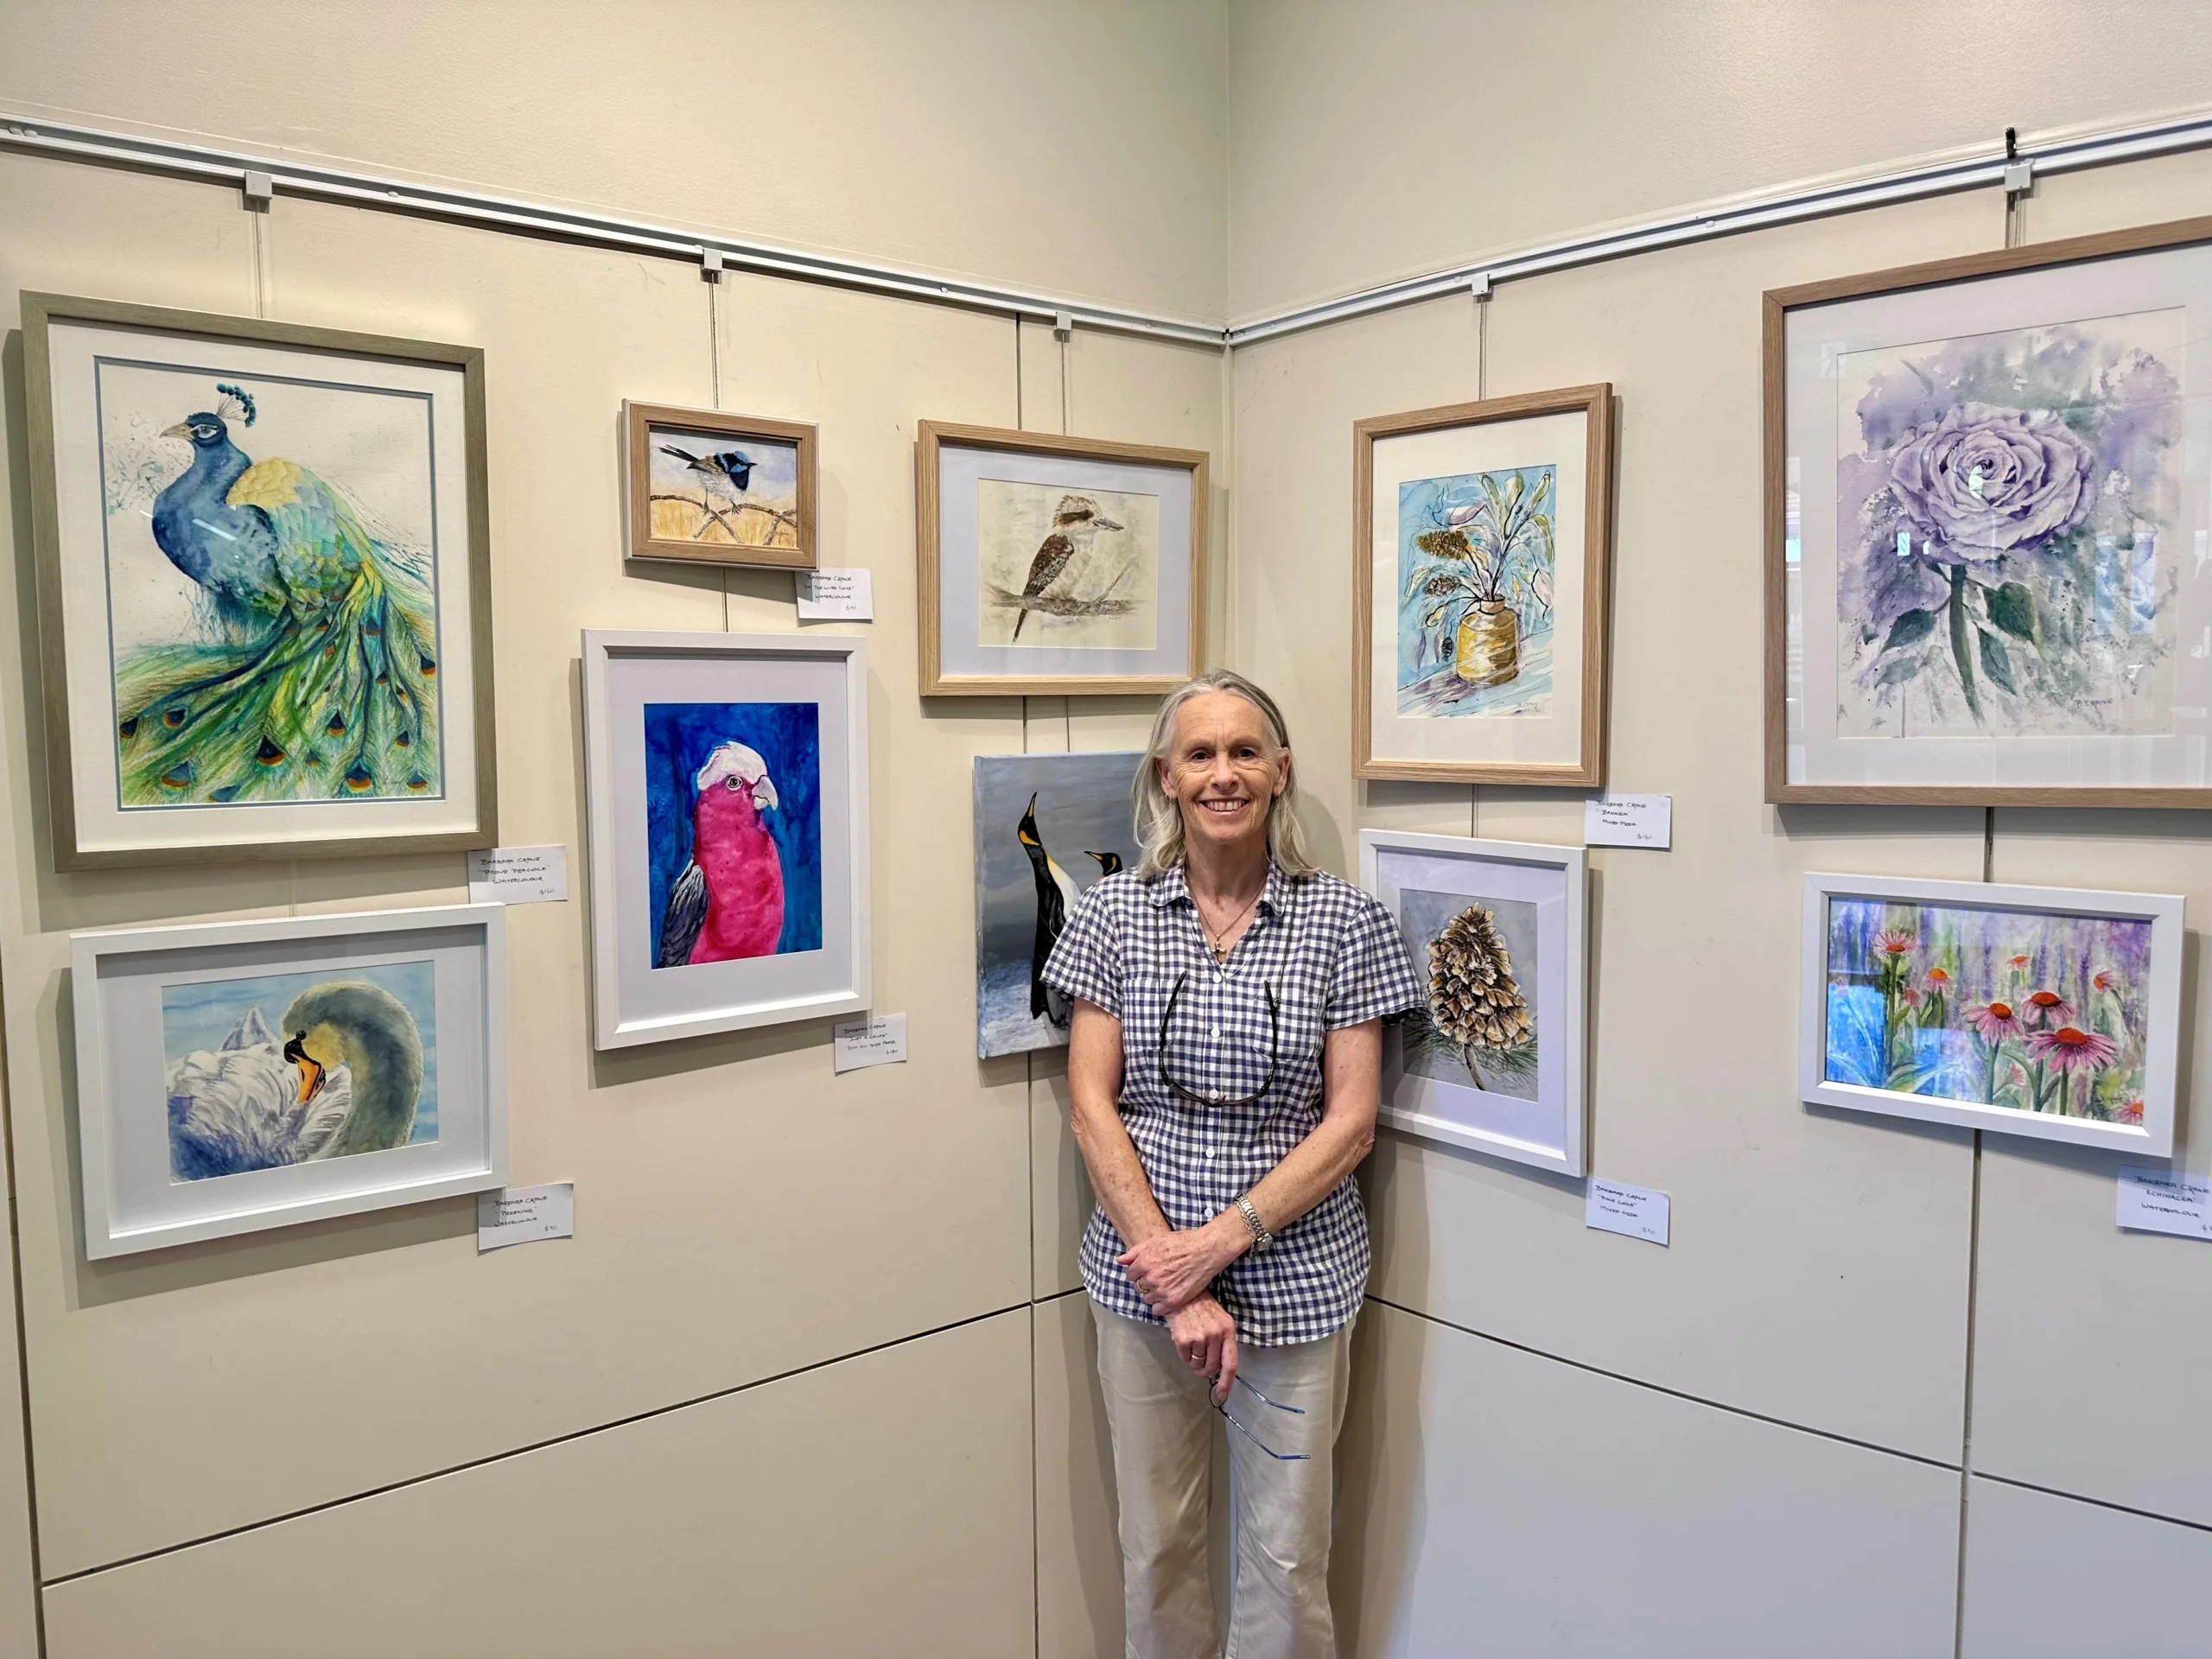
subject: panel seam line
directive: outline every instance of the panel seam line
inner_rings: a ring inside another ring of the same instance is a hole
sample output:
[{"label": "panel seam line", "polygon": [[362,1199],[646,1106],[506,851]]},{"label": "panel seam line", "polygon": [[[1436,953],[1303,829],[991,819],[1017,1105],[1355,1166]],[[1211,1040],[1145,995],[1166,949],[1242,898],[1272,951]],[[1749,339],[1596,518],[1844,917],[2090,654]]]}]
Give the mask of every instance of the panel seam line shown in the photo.
[{"label": "panel seam line", "polygon": [[43,1580],[41,1588],[48,1589],[353,1504],[683,1411],[1027,1309],[1029,1303],[1020,1301],[745,1382],[388,1483]]},{"label": "panel seam line", "polygon": [[1818,1438],[1951,1472],[1958,1472],[1957,1464],[1831,1430],[1810,1426],[1661,1384],[1498,1336],[1396,1303],[1370,1292],[1366,1299],[1393,1310],[1510,1350],[1681,1401]]}]

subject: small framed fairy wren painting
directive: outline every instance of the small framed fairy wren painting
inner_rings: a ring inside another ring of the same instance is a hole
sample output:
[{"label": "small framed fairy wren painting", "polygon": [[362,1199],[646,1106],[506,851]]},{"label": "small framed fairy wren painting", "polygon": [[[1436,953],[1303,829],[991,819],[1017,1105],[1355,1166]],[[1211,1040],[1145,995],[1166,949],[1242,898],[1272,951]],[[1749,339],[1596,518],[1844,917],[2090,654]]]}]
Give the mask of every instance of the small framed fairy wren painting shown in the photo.
[{"label": "small framed fairy wren painting", "polygon": [[623,409],[626,490],[626,553],[630,558],[810,569],[817,563],[817,429],[812,424],[626,401]]},{"label": "small framed fairy wren painting", "polygon": [[917,487],[920,680],[922,695],[1137,694],[1164,692],[1200,671],[1203,658],[1209,455],[1198,451],[922,421],[917,429]]},{"label": "small framed fairy wren painting", "polygon": [[1376,417],[1356,423],[1353,613],[1355,770],[1361,778],[1594,787],[1605,783],[1608,601],[1611,509],[1611,388],[1596,385]]},{"label": "small framed fairy wren painting", "polygon": [[478,348],[44,294],[23,295],[28,432],[55,862],[66,870],[277,852],[289,858],[480,848],[497,841],[483,352]]},{"label": "small framed fairy wren painting", "polygon": [[594,1045],[601,1050],[861,1011],[868,1006],[870,980],[866,644],[856,636],[587,631],[582,637],[587,808],[590,855]]}]

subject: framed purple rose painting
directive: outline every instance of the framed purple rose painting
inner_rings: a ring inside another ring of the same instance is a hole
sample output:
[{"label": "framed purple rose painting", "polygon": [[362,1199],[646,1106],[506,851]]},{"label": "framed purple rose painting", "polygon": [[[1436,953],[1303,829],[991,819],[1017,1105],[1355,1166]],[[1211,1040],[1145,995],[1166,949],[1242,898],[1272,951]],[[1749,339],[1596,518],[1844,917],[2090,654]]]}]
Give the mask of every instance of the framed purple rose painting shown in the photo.
[{"label": "framed purple rose painting", "polygon": [[2212,219],[2011,250],[1771,292],[1765,296],[1768,800],[1997,804],[2212,806]]}]

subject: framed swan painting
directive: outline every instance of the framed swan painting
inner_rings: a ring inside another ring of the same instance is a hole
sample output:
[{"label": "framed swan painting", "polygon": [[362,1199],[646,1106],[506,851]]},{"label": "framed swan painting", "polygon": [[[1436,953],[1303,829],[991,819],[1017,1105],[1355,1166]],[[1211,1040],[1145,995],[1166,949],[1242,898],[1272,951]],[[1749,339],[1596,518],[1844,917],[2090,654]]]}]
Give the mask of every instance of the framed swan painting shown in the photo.
[{"label": "framed swan painting", "polygon": [[505,907],[481,905],[81,932],[72,935],[85,1249],[96,1259],[495,1188],[506,1181]]}]

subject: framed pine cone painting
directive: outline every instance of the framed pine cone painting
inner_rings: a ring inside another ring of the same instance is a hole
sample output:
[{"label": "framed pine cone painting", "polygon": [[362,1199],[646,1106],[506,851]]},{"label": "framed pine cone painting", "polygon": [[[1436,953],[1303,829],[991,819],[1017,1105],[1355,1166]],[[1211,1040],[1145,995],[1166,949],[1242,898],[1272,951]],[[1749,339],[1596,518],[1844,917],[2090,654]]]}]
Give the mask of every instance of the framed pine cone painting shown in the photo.
[{"label": "framed pine cone painting", "polygon": [[1395,917],[1411,958],[1427,989],[1427,1002],[1386,1033],[1380,1120],[1400,1131],[1571,1176],[1586,1174],[1586,855],[1582,849],[1369,830],[1360,833],[1361,881]]}]

